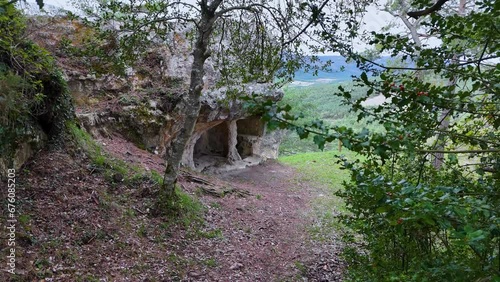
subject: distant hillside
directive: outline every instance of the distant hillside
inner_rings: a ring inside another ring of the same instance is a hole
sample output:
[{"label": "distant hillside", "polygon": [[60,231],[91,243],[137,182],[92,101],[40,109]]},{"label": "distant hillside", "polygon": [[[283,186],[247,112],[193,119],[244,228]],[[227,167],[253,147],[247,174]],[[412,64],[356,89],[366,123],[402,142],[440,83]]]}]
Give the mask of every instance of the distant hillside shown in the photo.
[{"label": "distant hillside", "polygon": [[[351,81],[352,76],[358,76],[361,74],[361,70],[358,69],[355,62],[346,63],[344,57],[340,56],[319,56],[320,62],[316,63],[319,65],[328,61],[329,59],[333,64],[329,67],[330,71],[318,71],[318,75],[315,75],[311,72],[306,72],[302,69],[296,72],[295,75],[294,82],[291,83],[291,86],[307,86],[318,83],[322,83],[343,82]],[[386,63],[389,58],[387,57],[383,57],[375,61],[382,63]]]},{"label": "distant hillside", "polygon": [[[327,72],[323,71],[319,71],[317,75],[315,75],[311,72],[305,72],[303,69],[295,73],[295,77],[292,85],[301,86],[306,86],[310,85],[314,83],[325,83],[347,81],[351,80],[352,75],[358,75],[362,72],[357,68],[355,63],[346,63],[344,57],[338,56],[319,56],[322,63],[329,60],[333,63],[330,67],[331,71]],[[342,66],[344,68],[342,71]]]}]

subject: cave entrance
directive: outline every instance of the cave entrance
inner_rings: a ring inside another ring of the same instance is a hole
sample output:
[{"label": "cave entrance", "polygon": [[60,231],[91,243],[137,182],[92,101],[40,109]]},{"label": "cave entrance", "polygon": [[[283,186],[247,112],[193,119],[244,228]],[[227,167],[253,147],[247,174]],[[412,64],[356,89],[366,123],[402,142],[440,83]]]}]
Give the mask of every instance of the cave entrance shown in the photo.
[{"label": "cave entrance", "polygon": [[194,147],[193,156],[194,163],[196,168],[202,170],[206,167],[216,165],[221,162],[225,162],[228,152],[229,148],[228,143],[228,139],[229,131],[226,123],[223,122],[205,131],[200,137],[197,141]]},{"label": "cave entrance", "polygon": [[260,155],[260,143],[263,136],[265,132],[265,123],[258,117],[249,117],[251,118],[241,119],[237,121],[237,150],[241,158],[246,158],[252,156],[256,156]]}]

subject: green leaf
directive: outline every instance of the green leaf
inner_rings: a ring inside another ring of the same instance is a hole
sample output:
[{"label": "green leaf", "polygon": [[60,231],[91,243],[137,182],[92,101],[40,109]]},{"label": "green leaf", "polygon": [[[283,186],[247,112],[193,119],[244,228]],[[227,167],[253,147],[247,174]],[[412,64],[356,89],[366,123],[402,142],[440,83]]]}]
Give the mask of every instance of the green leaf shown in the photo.
[{"label": "green leaf", "polygon": [[341,143],[342,141],[343,146],[349,149],[351,148],[351,144],[349,139],[347,138],[341,138]]},{"label": "green leaf", "polygon": [[383,213],[389,211],[391,209],[390,206],[385,205],[385,206],[378,207],[375,211],[377,212],[375,213]]},{"label": "green leaf", "polygon": [[293,108],[288,104],[287,104],[280,110],[288,112],[289,111]]},{"label": "green leaf", "polygon": [[364,83],[369,84],[368,78],[366,73],[364,72],[362,72],[360,76],[361,79]]},{"label": "green leaf", "polygon": [[297,133],[300,138],[300,139],[304,139],[308,137],[309,136],[309,132],[305,130],[305,129],[301,127],[297,127],[296,130]]},{"label": "green leaf", "polygon": [[313,139],[314,143],[317,145],[320,150],[323,150],[324,149],[325,141],[326,141],[324,137],[320,135],[315,135]]}]

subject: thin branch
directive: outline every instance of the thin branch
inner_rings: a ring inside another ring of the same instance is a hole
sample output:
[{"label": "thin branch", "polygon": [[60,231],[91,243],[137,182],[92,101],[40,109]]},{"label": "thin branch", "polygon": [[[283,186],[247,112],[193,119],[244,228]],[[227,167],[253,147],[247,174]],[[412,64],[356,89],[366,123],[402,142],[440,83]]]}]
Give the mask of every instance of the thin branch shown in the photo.
[{"label": "thin branch", "polygon": [[433,153],[452,154],[459,154],[478,153],[495,153],[500,152],[500,149],[488,149],[484,150],[457,150],[453,151],[443,150],[417,150],[417,152],[424,153]]},{"label": "thin branch", "polygon": [[418,19],[419,17],[427,15],[439,10],[445,3],[449,1],[450,0],[438,0],[434,5],[430,7],[423,10],[411,12],[408,12],[407,15],[413,18]]},{"label": "thin branch", "polygon": [[[417,71],[426,70],[443,69],[441,68],[435,67],[421,68],[401,67],[389,67],[382,64],[377,63],[362,56],[358,55],[357,56],[363,60],[386,70],[413,70]],[[492,59],[499,58],[500,56],[491,56],[484,58],[480,58],[476,60],[468,61],[463,63],[457,64],[454,65],[456,66],[464,66],[466,65],[479,63],[482,61]]]},{"label": "thin branch", "polygon": [[141,31],[144,27],[152,25],[158,23],[167,23],[170,21],[174,20],[178,20],[188,22],[192,22],[197,28],[199,27],[198,23],[195,19],[191,18],[185,18],[181,16],[174,16],[170,17],[166,17],[158,18],[144,22],[139,25],[135,27],[126,29],[124,28],[119,31],[134,32]]},{"label": "thin branch", "polygon": [[173,2],[167,5],[165,8],[167,8],[174,5],[182,5],[190,8],[196,10],[196,11],[201,13],[201,10],[196,6],[192,4],[184,2],[178,1],[177,2]]},{"label": "thin branch", "polygon": [[[482,59],[484,55],[488,45],[490,41],[491,37],[488,37],[481,53],[480,58],[481,59]],[[481,75],[480,63],[478,63],[478,73]]]},{"label": "thin branch", "polygon": [[[280,11],[277,8],[271,7],[257,3],[247,5],[235,6],[224,9],[221,10],[216,13],[216,18],[222,17],[228,13],[232,11],[248,11],[250,12],[258,15],[260,11],[259,11],[253,8],[261,8],[268,11],[270,15],[277,24],[278,28],[280,29],[282,34],[284,33],[282,24],[281,23],[284,25],[287,23],[282,19],[284,18]],[[277,16],[278,14],[280,17],[279,19]]]},{"label": "thin branch", "polygon": [[217,17],[219,17],[229,12],[237,10],[245,10],[253,12],[259,12],[253,9],[254,8],[262,8],[266,10],[272,14],[277,13],[281,15],[280,11],[276,8],[257,3],[251,3],[253,4],[235,6],[223,9],[217,12]]},{"label": "thin branch", "polygon": [[432,106],[442,109],[452,110],[458,112],[474,114],[481,115],[490,115],[496,117],[500,116],[500,114],[490,112],[490,111],[485,110],[483,111],[479,110],[475,111],[471,111],[464,109],[454,108],[453,105],[446,106],[444,105],[429,103],[424,102],[416,100],[415,101],[415,102],[421,104],[421,105]]},{"label": "thin branch", "polygon": [[[291,39],[285,42],[284,42],[283,46],[285,46],[293,42],[301,35],[306,32],[307,29],[313,24],[315,20],[314,17],[313,17],[304,28]],[[321,12],[326,5],[330,0],[325,0],[320,7],[319,6],[318,12]]]},{"label": "thin branch", "polygon": [[476,137],[478,136],[470,136],[451,131],[438,129],[429,128],[426,130],[437,132],[439,132],[450,135],[451,136],[457,136],[462,139],[476,140],[477,141],[495,145],[500,147],[500,143],[496,142],[495,142],[492,140],[487,140],[480,138],[482,136]]},{"label": "thin branch", "polygon": [[[174,6],[184,6],[188,8],[192,9],[200,13],[201,13],[201,10],[196,6],[192,4],[180,1],[177,1],[169,3],[162,7],[164,10],[162,11],[166,11],[170,8]],[[150,14],[152,10],[148,10],[144,5],[141,5],[136,8],[137,10],[135,11],[139,13]]]}]

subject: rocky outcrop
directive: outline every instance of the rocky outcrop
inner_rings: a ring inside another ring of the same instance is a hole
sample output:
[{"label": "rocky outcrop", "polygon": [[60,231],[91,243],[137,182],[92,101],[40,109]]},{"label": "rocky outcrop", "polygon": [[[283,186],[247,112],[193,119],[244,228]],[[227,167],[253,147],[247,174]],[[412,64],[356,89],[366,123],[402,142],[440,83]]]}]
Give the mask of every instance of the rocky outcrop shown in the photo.
[{"label": "rocky outcrop", "polygon": [[[263,160],[270,158],[277,158],[280,139],[272,137],[274,133],[268,133],[264,122],[257,116],[253,116],[244,110],[242,103],[237,100],[229,102],[224,101],[224,89],[220,89],[214,92],[205,91],[203,97],[203,105],[196,126],[183,155],[183,164],[194,169],[201,170],[214,166],[231,165],[235,167],[245,166],[245,159],[250,158],[252,164],[258,163]],[[99,110],[85,111],[80,111],[77,115],[84,128],[96,137],[103,136],[111,136],[113,132],[118,132],[140,147],[160,154],[164,154],[173,138],[180,129],[178,125],[183,116],[174,110],[168,111],[158,105],[162,102],[152,99],[145,102],[139,102],[135,105],[118,106],[114,105]],[[281,92],[270,89],[269,85],[249,85],[245,88],[254,90],[249,93],[272,99],[279,99],[283,96]],[[271,141],[277,141],[276,145]]]},{"label": "rocky outcrop", "polygon": [[[191,61],[191,41],[185,37],[186,32],[172,33],[169,45],[159,45],[146,53],[135,67],[128,69],[126,78],[109,75],[98,77],[90,73],[84,62],[74,62],[59,49],[61,42],[57,40],[59,34],[65,35],[66,40],[77,44],[79,39],[78,32],[86,29],[77,22],[54,19],[52,24],[39,25],[36,21],[31,24],[39,30],[38,36],[51,51],[57,56],[59,65],[64,69],[68,84],[77,104],[77,115],[82,125],[94,136],[111,136],[116,131],[140,147],[162,155],[169,147],[171,141],[181,129],[179,125],[183,118],[182,110],[179,106],[180,97],[185,93],[189,83]],[[246,110],[238,96],[257,96],[263,99],[271,99],[276,101],[282,98],[283,93],[264,83],[249,83],[234,87],[215,88],[219,77],[215,66],[208,60],[205,66],[204,86],[201,111],[196,126],[183,155],[183,165],[199,170],[217,166],[232,165],[236,167],[259,162],[268,158],[276,158],[279,144],[279,139],[266,132],[266,125],[258,116],[254,116]]]},{"label": "rocky outcrop", "polygon": [[10,151],[5,152],[5,155],[0,156],[0,178],[6,176],[8,169],[13,169],[17,170],[30,158],[39,150],[43,148],[46,144],[47,138],[46,134],[39,128],[38,128],[25,135],[25,138],[19,139],[17,144],[15,148]]}]

